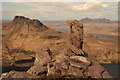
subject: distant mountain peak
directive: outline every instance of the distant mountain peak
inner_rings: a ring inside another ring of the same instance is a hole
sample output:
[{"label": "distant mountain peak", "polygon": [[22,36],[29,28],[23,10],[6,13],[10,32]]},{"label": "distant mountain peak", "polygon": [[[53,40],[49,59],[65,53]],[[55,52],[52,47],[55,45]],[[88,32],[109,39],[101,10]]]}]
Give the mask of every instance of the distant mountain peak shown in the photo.
[{"label": "distant mountain peak", "polygon": [[112,21],[108,19],[104,18],[98,18],[94,19],[88,18],[84,18],[80,20],[84,23],[112,23]]},{"label": "distant mountain peak", "polygon": [[10,35],[6,36],[6,40],[13,39],[11,38],[15,39],[20,38],[22,39],[22,37],[26,37],[27,38],[30,33],[30,36],[32,32],[40,32],[48,29],[48,27],[45,27],[47,26],[42,23],[37,19],[33,19],[27,18],[23,16],[15,16],[11,23],[6,27],[5,26],[5,30],[6,30],[10,31],[8,32],[9,34]]},{"label": "distant mountain peak", "polygon": [[20,22],[30,21],[30,19],[23,16],[15,16],[13,20],[13,22],[19,23]]},{"label": "distant mountain peak", "polygon": [[[24,24],[31,25],[31,24],[35,26],[36,27],[42,27],[44,25],[37,19],[33,19],[27,18],[23,16],[15,16],[12,22],[15,23],[20,24]],[[45,24],[44,27],[46,27]]]}]

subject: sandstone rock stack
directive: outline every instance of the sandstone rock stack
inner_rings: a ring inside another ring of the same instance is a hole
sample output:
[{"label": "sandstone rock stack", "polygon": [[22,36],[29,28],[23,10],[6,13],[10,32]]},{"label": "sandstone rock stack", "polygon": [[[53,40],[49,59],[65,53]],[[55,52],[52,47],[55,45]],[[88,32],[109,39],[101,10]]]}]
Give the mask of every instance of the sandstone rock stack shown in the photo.
[{"label": "sandstone rock stack", "polygon": [[80,21],[74,20],[67,20],[66,22],[70,28],[70,40],[71,42],[70,43],[75,47],[79,49],[82,49],[83,41],[83,25]]}]

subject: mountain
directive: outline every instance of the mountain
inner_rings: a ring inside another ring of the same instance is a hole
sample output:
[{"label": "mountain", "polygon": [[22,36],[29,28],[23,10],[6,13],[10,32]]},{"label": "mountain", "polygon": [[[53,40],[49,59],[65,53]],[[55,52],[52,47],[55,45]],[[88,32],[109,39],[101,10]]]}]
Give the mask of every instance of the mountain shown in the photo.
[{"label": "mountain", "polygon": [[47,25],[45,25],[38,20],[37,19],[33,19],[27,18],[23,16],[15,16],[13,20],[8,24],[10,25],[7,25],[4,29],[3,27],[3,32],[2,32],[4,36],[3,40],[4,40],[6,46],[10,49],[15,49],[19,47],[24,46],[25,48],[26,44],[23,43],[29,42],[29,44],[30,44],[29,40],[30,41],[34,39],[34,37],[37,37],[39,32],[40,32],[44,31],[48,29],[49,28],[45,26]]},{"label": "mountain", "polygon": [[[61,40],[63,43],[62,43],[63,45],[65,41],[62,39],[65,39],[67,35],[68,34],[65,34],[55,30],[53,30],[49,28],[44,24],[40,22],[40,21],[36,19],[32,19],[22,16],[15,16],[13,20],[9,23],[7,25],[3,25],[5,26],[2,31],[2,42],[3,40],[2,48],[3,46],[2,51],[4,53],[17,53],[15,52],[20,53],[20,52],[29,53],[34,53],[39,49],[40,45],[44,44],[48,45],[52,45],[53,42],[54,44],[56,40],[59,41]],[[54,46],[53,48],[55,48]],[[59,45],[59,42],[58,43]]]},{"label": "mountain", "polygon": [[102,18],[94,19],[88,18],[84,18],[80,20],[84,23],[111,23],[113,22],[108,19]]},{"label": "mountain", "polygon": [[22,35],[26,36],[30,31],[41,31],[47,29],[47,27],[38,20],[36,19],[30,19],[23,16],[15,16],[13,20],[10,24],[10,25],[5,28],[5,30],[9,30],[10,34],[9,32],[9,38],[10,36],[10,35],[17,34],[18,35]]}]

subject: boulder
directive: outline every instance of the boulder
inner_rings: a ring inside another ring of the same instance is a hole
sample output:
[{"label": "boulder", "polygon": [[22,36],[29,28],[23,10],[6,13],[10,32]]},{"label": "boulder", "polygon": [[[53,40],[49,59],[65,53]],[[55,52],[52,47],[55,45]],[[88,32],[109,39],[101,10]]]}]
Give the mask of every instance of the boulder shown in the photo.
[{"label": "boulder", "polygon": [[71,56],[70,59],[78,62],[82,62],[88,65],[90,65],[90,61],[86,60],[88,59],[82,56]]},{"label": "boulder", "polygon": [[83,51],[82,49],[79,49],[74,46],[70,44],[69,43],[69,47],[66,48],[67,53],[65,53],[69,56],[73,56],[77,55],[82,56],[86,56],[86,55]]},{"label": "boulder", "polygon": [[69,58],[67,55],[67,50],[65,49],[61,51],[60,51],[58,55],[56,55],[54,59],[51,61],[58,61],[56,62],[67,61],[65,60]]},{"label": "boulder", "polygon": [[70,76],[79,77],[79,78],[83,78],[83,71],[85,71],[81,69],[81,70],[78,68],[71,66],[70,65],[68,72],[66,73]]},{"label": "boulder", "polygon": [[39,66],[33,66],[26,72],[32,74],[36,76],[37,75],[43,74],[47,72],[47,67]]},{"label": "boulder", "polygon": [[91,66],[89,66],[88,71],[88,76],[91,76],[93,78],[112,78],[112,76],[110,76],[106,70],[98,63],[96,62],[92,62]]},{"label": "boulder", "polygon": [[34,65],[40,65],[41,66],[46,65],[50,62],[52,58],[52,54],[50,50],[47,46],[41,46],[38,50],[36,54]]}]

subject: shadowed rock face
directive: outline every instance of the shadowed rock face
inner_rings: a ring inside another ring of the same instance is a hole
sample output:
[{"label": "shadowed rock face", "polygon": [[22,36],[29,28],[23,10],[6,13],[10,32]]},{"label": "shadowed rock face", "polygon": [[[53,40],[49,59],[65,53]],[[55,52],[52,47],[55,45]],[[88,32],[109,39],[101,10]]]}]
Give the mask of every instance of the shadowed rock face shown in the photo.
[{"label": "shadowed rock face", "polygon": [[80,21],[74,20],[67,20],[66,22],[70,28],[70,43],[74,46],[79,49],[82,49],[83,41],[83,25]]}]

